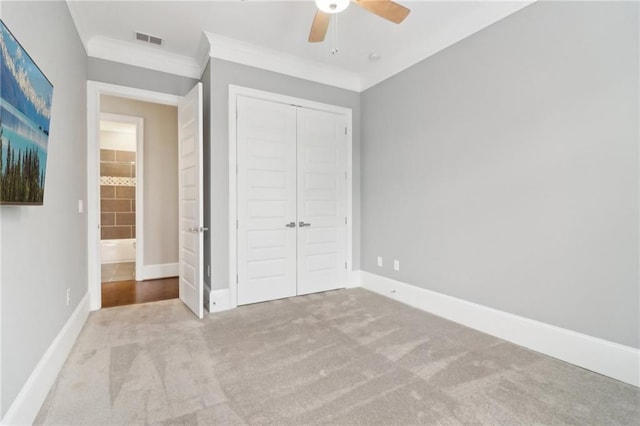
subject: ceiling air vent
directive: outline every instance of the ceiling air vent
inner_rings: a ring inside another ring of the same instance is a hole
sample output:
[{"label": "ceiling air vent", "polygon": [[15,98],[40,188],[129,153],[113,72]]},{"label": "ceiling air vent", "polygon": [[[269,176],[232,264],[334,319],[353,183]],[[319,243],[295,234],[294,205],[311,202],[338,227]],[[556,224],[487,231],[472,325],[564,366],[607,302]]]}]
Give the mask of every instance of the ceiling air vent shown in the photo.
[{"label": "ceiling air vent", "polygon": [[135,39],[137,40],[156,45],[161,46],[163,41],[161,38],[153,36],[143,33],[139,32],[135,32]]}]

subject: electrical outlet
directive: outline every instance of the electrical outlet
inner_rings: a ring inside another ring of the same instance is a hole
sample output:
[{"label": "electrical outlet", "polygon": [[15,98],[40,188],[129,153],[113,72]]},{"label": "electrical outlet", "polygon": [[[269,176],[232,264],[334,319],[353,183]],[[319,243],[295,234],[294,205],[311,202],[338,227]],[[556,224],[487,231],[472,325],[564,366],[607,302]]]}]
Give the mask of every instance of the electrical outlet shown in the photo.
[{"label": "electrical outlet", "polygon": [[70,304],[70,288],[67,288],[66,291],[66,303],[68,307]]},{"label": "electrical outlet", "polygon": [[378,267],[382,267],[383,265],[383,260],[381,256],[378,256],[377,259],[377,265]]},{"label": "electrical outlet", "polygon": [[394,260],[393,268],[395,271],[399,271],[400,267],[399,264],[399,260]]}]

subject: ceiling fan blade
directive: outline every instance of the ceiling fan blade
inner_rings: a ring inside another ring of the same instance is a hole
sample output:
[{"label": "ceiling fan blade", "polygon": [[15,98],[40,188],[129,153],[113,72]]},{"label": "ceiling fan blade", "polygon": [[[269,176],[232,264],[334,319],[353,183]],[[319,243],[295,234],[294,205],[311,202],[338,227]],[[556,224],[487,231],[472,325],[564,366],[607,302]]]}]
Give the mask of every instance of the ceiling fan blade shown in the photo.
[{"label": "ceiling fan blade", "polygon": [[331,15],[323,12],[318,9],[314,17],[310,32],[308,42],[322,42],[325,38],[330,21]]},{"label": "ceiling fan blade", "polygon": [[410,9],[403,6],[390,0],[353,0],[357,5],[383,18],[395,23],[400,23],[410,14]]}]

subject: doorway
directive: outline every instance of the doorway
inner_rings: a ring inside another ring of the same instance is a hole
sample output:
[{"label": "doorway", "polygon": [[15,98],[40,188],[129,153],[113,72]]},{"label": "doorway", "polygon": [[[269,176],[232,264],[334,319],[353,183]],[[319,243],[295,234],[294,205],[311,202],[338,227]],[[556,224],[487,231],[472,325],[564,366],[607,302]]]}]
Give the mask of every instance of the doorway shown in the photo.
[{"label": "doorway", "polygon": [[[144,287],[166,277],[173,279],[173,287],[178,283],[178,296],[199,318],[203,316],[203,280],[202,267],[203,233],[207,230],[202,222],[202,144],[203,126],[202,103],[202,83],[197,83],[185,97],[99,82],[89,81],[87,85],[87,124],[88,134],[87,157],[87,225],[88,282],[90,310],[97,310],[104,306],[101,289],[102,279],[100,236],[101,232],[100,219],[100,113],[105,112],[144,117],[145,132],[144,159],[144,172],[139,175],[147,188],[136,215],[143,211],[142,221],[136,223],[136,245],[137,257],[136,278],[140,277],[143,281],[133,281],[135,288],[145,293]],[[130,103],[145,103],[171,110],[171,117],[159,120],[161,124],[173,123],[173,131],[161,130],[154,136],[150,134],[149,118],[145,115],[125,110],[104,110],[114,97]],[[174,164],[156,166],[156,178],[150,177],[153,162],[147,156],[163,135],[172,135],[170,151],[158,154],[160,160],[175,158]],[[152,195],[163,197],[168,202],[153,206]],[[162,214],[169,210],[173,210],[173,217]],[[158,220],[165,221],[154,227]],[[142,232],[143,237],[137,242]]]},{"label": "doorway", "polygon": [[[144,118],[140,117],[101,112],[100,117],[100,258],[102,308],[164,300],[178,297],[178,281],[176,277],[168,277],[155,280],[145,280],[143,259],[144,253],[144,159]],[[117,104],[117,99],[112,99],[111,103]]]},{"label": "doorway", "polygon": [[178,242],[177,217],[178,195],[177,190],[178,172],[177,97],[146,95],[127,88],[96,83],[103,90],[90,90],[89,126],[94,116],[97,120],[93,129],[96,140],[88,146],[89,187],[87,204],[90,224],[95,219],[95,232],[89,236],[89,250],[90,294],[92,309],[161,300],[178,297]]},{"label": "doorway", "polygon": [[178,297],[177,263],[178,257],[178,168],[177,154],[178,148],[177,107],[109,95],[101,95],[100,100],[100,262],[102,307],[107,307],[161,300]]}]

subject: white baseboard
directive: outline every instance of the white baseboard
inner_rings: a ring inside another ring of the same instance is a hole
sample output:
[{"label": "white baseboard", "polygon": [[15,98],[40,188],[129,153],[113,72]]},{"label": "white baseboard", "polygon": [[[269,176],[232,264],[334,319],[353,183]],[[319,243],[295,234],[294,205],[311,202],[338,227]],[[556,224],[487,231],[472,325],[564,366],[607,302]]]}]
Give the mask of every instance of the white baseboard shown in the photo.
[{"label": "white baseboard", "polygon": [[86,294],[46,351],[29,377],[5,415],[0,424],[5,425],[23,425],[32,424],[56,379],[89,315],[89,296]]},{"label": "white baseboard", "polygon": [[175,277],[179,275],[179,263],[168,263],[166,264],[144,265],[143,268],[142,280],[148,280],[157,279],[171,277]]},{"label": "white baseboard", "polygon": [[209,309],[208,309],[210,313],[219,312],[225,311],[233,308],[230,302],[230,292],[228,288],[226,289],[211,290],[209,294]]},{"label": "white baseboard", "polygon": [[421,288],[364,271],[360,271],[362,287],[406,304],[544,354],[636,386],[640,386],[640,350],[630,347],[516,315],[457,298]]},{"label": "white baseboard", "polygon": [[360,287],[362,282],[362,272],[364,271],[358,270],[353,270],[355,271],[351,271],[346,285],[346,288],[351,288]]}]

